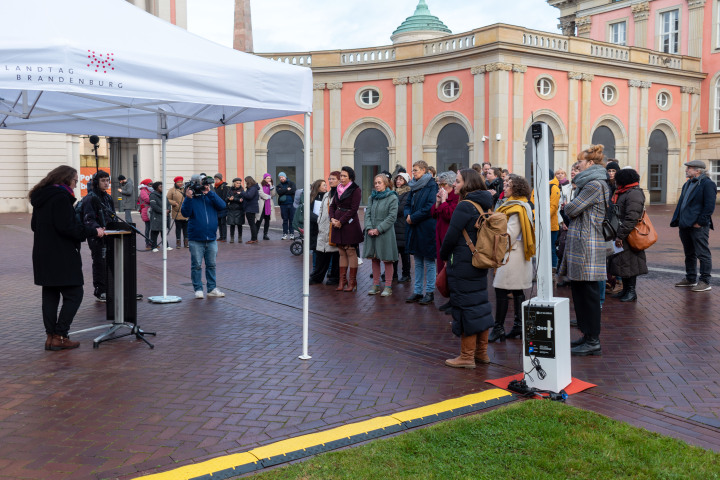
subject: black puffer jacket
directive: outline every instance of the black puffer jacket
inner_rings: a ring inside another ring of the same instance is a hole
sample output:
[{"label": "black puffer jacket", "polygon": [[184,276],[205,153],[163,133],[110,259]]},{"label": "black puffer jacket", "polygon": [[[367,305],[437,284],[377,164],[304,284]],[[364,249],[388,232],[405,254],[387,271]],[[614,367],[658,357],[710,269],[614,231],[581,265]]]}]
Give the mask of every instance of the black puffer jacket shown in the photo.
[{"label": "black puffer jacket", "polygon": [[[243,201],[241,201],[244,190],[242,187],[234,188],[236,187],[230,187],[228,191],[227,196],[224,200],[225,200],[228,206],[227,211],[227,225],[242,225],[246,222],[244,220],[245,214],[245,206]],[[231,196],[233,200],[229,200]]]},{"label": "black puffer jacket", "polygon": [[[480,269],[472,266],[472,259],[470,250],[465,241],[462,231],[467,231],[473,243],[476,241],[477,233],[475,226],[479,213],[475,207],[469,202],[460,201],[452,216],[448,230],[439,253],[441,259],[447,262],[447,271],[453,320],[452,325],[452,330],[455,335],[472,335],[480,333],[492,327],[494,322],[491,305],[488,300],[487,283],[487,269]],[[486,211],[492,208],[492,196],[488,191],[477,190],[467,194],[466,199],[476,202]]]},{"label": "black puffer jacket", "polygon": [[641,188],[637,186],[625,192],[619,194],[616,203],[619,208],[618,216],[620,223],[617,233],[617,238],[623,241],[623,251],[611,256],[608,261],[608,266],[609,272],[613,275],[621,277],[634,277],[640,275],[644,275],[648,273],[645,251],[635,251],[630,248],[627,242],[627,237],[636,225],[643,212],[645,200],[644,194]]},{"label": "black puffer jacket", "polygon": [[405,248],[406,231],[407,225],[406,216],[404,213],[405,206],[409,197],[410,188],[405,186],[405,191],[402,193],[398,193],[398,209],[397,218],[394,225],[396,241],[399,250]]},{"label": "black puffer jacket", "polygon": [[80,223],[76,218],[73,206],[74,198],[64,187],[48,186],[34,192],[31,199],[33,210],[31,225],[34,235],[34,239],[32,255],[34,276],[34,284],[44,286],[80,286],[84,284],[80,251],[80,243],[87,238],[97,236],[97,230],[91,226]]}]

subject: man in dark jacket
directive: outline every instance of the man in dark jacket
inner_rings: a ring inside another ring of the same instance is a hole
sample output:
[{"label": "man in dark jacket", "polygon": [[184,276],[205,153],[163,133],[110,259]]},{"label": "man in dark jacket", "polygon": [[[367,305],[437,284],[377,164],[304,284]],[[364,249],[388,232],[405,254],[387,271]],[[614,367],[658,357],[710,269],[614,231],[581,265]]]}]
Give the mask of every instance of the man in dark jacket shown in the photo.
[{"label": "man in dark jacket", "polygon": [[[674,285],[678,287],[691,287],[693,292],[709,291],[711,287],[709,283],[711,276],[712,264],[709,246],[709,230],[713,228],[712,215],[714,211],[717,193],[717,186],[705,173],[706,166],[704,162],[696,160],[685,163],[687,180],[682,189],[670,226],[679,228],[679,235],[684,248],[685,258],[686,278]],[[697,267],[698,259],[700,264],[700,280],[697,279]]]},{"label": "man in dark jacket", "polygon": [[[216,193],[211,191],[209,185],[205,185],[201,194],[194,194],[192,188],[188,188],[186,192],[186,199],[181,206],[181,214],[188,219],[188,230],[189,246],[191,254],[191,278],[195,292],[195,298],[204,299],[202,277],[202,261],[205,260],[205,274],[207,286],[208,297],[222,297],[226,295],[216,288],[216,264],[217,248],[216,233],[218,225],[218,213],[226,209],[226,204]],[[192,181],[199,184],[200,176],[195,174]]]},{"label": "man in dark jacket", "polygon": [[280,206],[282,219],[283,231],[282,239],[285,240],[289,238],[293,241],[294,235],[291,224],[294,214],[294,206],[293,208],[294,197],[296,190],[296,185],[286,177],[285,171],[278,174],[279,183],[280,182],[276,188],[276,192],[278,196],[278,205]]},{"label": "man in dark jacket", "polygon": [[227,206],[226,201],[230,189],[227,183],[223,181],[223,177],[221,173],[216,173],[214,177],[215,182],[214,185],[214,190],[217,195],[223,202],[226,206],[217,214],[219,235],[217,240],[221,242],[226,242],[227,234]]},{"label": "man in dark jacket", "polygon": [[[107,192],[110,186],[110,174],[100,169],[92,178],[92,191],[83,198],[81,210],[84,224],[95,229],[104,228],[111,222],[115,211],[112,199]],[[88,245],[91,251],[94,294],[97,300],[101,302],[106,302],[107,283],[106,244],[104,238],[88,238]]]}]

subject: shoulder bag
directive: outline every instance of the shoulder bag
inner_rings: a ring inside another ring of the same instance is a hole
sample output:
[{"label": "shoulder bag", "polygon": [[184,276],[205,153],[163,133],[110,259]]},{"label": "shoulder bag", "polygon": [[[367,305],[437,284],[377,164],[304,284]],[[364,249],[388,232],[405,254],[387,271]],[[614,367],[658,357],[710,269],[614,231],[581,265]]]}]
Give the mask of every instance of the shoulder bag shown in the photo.
[{"label": "shoulder bag", "polygon": [[645,209],[643,209],[643,212],[636,225],[627,237],[627,241],[631,249],[637,251],[641,251],[646,249],[653,245],[658,240],[658,235]]}]

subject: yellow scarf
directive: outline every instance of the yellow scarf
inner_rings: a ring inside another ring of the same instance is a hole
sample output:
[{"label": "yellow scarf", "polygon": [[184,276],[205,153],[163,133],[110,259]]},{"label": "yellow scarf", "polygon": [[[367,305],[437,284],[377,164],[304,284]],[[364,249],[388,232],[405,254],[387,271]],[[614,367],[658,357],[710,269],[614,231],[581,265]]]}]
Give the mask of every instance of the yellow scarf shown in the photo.
[{"label": "yellow scarf", "polygon": [[[513,214],[517,214],[520,222],[524,246],[525,260],[528,261],[535,255],[535,238],[534,227],[529,218],[526,209],[520,205],[508,205],[506,203],[497,208],[497,212],[506,214],[508,218]],[[518,197],[512,196],[506,200],[509,201],[527,202],[527,197]],[[516,239],[510,239],[513,241]]]}]

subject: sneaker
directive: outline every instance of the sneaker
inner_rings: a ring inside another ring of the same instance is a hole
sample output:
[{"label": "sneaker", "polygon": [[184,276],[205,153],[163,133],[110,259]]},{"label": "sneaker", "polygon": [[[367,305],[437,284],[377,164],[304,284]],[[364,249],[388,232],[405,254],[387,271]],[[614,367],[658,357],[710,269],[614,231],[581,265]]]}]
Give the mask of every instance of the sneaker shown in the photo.
[{"label": "sneaker", "polygon": [[419,301],[424,298],[422,294],[413,294],[404,301],[407,303],[414,303]]},{"label": "sneaker", "polygon": [[106,301],[106,293],[101,293],[103,294],[96,295],[96,301],[98,302],[105,303]]},{"label": "sneaker", "polygon": [[381,292],[381,288],[379,285],[375,285],[371,287],[372,288],[368,291],[368,295],[375,295]]},{"label": "sneaker", "polygon": [[203,291],[201,290],[197,291],[195,291],[195,298],[198,299],[203,299],[204,297]]},{"label": "sneaker", "polygon": [[686,278],[683,279],[683,280],[675,284],[675,287],[695,287],[699,284],[695,281],[691,281]]},{"label": "sneaker", "polygon": [[392,294],[392,287],[385,286],[381,294],[381,297],[385,297],[393,295]]},{"label": "sneaker", "polygon": [[155,253],[159,252],[159,249],[158,248],[154,248],[153,247],[152,252]]},{"label": "sneaker", "polygon": [[697,285],[692,288],[691,291],[696,292],[708,291],[712,289],[708,282],[701,280],[697,283]]},{"label": "sneaker", "polygon": [[421,305],[428,305],[434,302],[434,293],[426,293],[419,301],[418,303]]},{"label": "sneaker", "polygon": [[289,239],[292,240],[296,239],[295,238],[295,236],[296,235],[293,234],[289,235]]},{"label": "sneaker", "polygon": [[283,240],[287,240],[288,239],[288,235],[286,234],[282,234],[284,235],[280,238]]},{"label": "sneaker", "polygon": [[224,297],[225,295],[224,293],[219,290],[219,289],[216,288],[209,292],[208,293],[208,297]]},{"label": "sneaker", "polygon": [[171,251],[174,249],[171,247],[167,247],[167,251]]},{"label": "sneaker", "polygon": [[363,262],[362,258],[358,257],[358,265],[362,265],[363,263]]},{"label": "sneaker", "polygon": [[137,295],[136,293],[136,300],[140,301],[143,300],[143,295],[138,293]]},{"label": "sneaker", "polygon": [[268,235],[264,235],[263,238],[263,240],[270,240],[270,237]]}]

